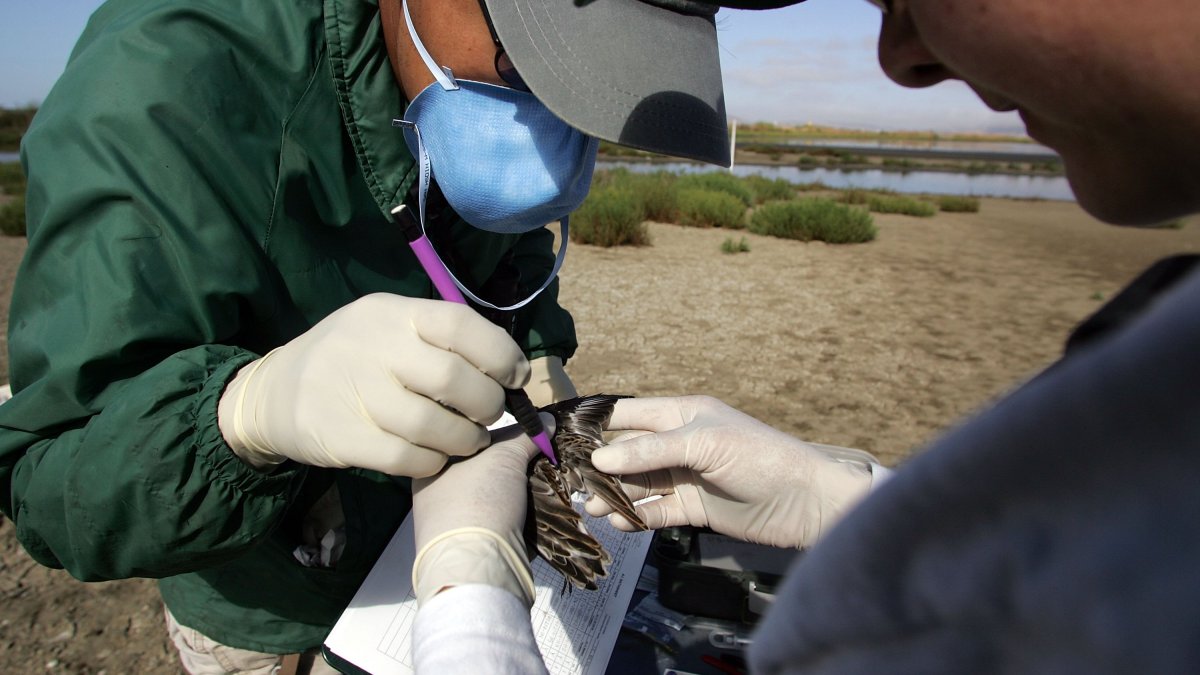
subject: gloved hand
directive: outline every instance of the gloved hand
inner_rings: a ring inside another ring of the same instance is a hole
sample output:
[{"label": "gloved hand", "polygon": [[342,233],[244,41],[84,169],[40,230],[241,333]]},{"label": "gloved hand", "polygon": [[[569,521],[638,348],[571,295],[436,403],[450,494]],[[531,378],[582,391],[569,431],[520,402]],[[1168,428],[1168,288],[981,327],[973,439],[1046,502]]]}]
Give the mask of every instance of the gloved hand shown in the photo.
[{"label": "gloved hand", "polygon": [[[452,462],[436,477],[414,480],[413,512],[417,553],[413,568],[413,585],[419,604],[446,588],[467,584],[485,584],[506,589],[531,606],[534,598],[534,586],[522,533],[528,504],[528,464],[538,451],[532,441],[515,425],[493,431],[494,444],[471,458]],[[552,415],[541,414],[548,433],[553,435],[554,423]]]},{"label": "gloved hand", "polygon": [[531,376],[528,383],[524,388],[534,405],[539,408],[561,401],[579,396],[575,387],[565,371],[562,359],[557,356],[544,356],[530,361]]},{"label": "gloved hand", "polygon": [[490,437],[485,427],[504,412],[504,387],[523,387],[529,376],[529,364],[510,336],[466,306],[381,293],[366,296],[336,311],[302,335],[242,368],[228,385],[218,404],[218,422],[224,437],[236,454],[255,467],[262,468],[290,459],[308,465],[339,468],[360,467],[395,475],[429,476],[441,469],[449,455],[468,455],[487,445]]},{"label": "gloved hand", "polygon": [[[686,525],[705,527],[734,538],[780,547],[801,547],[811,545],[871,489],[871,475],[865,466],[838,461],[809,445],[707,396],[674,398],[634,398],[618,400],[608,430],[642,430],[649,433],[631,435],[593,452],[592,460],[597,469],[621,476],[624,490],[635,501],[657,494],[662,498],[637,505],[638,515],[652,528]],[[609,515],[613,510],[594,498],[587,503],[587,510],[595,516]],[[636,528],[616,513],[609,520],[620,529],[632,531]]]}]

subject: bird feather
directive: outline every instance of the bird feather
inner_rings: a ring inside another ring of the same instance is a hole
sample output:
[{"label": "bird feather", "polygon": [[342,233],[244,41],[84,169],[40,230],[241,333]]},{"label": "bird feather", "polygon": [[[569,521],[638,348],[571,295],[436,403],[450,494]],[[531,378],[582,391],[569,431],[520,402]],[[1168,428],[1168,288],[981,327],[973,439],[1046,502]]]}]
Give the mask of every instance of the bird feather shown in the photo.
[{"label": "bird feather", "polygon": [[624,396],[598,394],[570,399],[542,408],[556,418],[556,428],[552,441],[559,464],[555,466],[542,454],[531,463],[529,483],[531,506],[529,510],[534,546],[539,555],[575,587],[591,590],[597,589],[596,578],[606,576],[611,556],[587,530],[582,517],[572,504],[571,494],[581,492],[598,497],[640,529],[646,529],[633,504],[621,488],[619,478],[596,470],[591,461],[592,452],[604,444],[603,432],[611,416],[615,402]]}]

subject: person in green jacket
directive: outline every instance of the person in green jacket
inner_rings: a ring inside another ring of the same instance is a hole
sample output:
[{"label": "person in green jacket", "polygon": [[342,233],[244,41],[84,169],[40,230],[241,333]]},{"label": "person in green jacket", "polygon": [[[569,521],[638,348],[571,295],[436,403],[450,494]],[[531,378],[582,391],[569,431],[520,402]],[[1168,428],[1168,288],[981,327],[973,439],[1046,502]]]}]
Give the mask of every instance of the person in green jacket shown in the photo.
[{"label": "person in green jacket", "polygon": [[[526,0],[331,0],[282,3],[218,0],[109,0],[96,11],[23,141],[30,243],[15,285],[8,326],[13,398],[0,407],[0,506],[33,558],[85,581],[158,577],[176,642],[191,672],[270,671],[280,657],[317,648],[411,505],[409,478],[435,474],[449,457],[482,449],[504,404],[502,387],[526,387],[539,405],[575,394],[562,366],[577,347],[571,316],[558,304],[553,232],[542,226],[566,216],[587,192],[598,139],[725,165],[729,160],[713,11],[683,0],[572,3]],[[497,313],[506,331],[468,307],[441,302],[391,214],[401,204],[413,211],[462,289],[508,308],[535,294],[521,309]]]}]

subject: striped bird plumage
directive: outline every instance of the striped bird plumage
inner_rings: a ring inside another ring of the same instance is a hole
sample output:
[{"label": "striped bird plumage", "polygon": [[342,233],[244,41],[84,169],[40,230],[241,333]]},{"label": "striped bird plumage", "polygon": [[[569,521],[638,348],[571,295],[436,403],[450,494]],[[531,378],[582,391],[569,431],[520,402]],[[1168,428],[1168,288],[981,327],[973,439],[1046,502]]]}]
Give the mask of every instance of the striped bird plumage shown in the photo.
[{"label": "striped bird plumage", "polygon": [[530,464],[530,521],[526,532],[532,534],[537,553],[576,587],[592,590],[597,588],[596,579],[606,575],[611,556],[587,530],[582,517],[572,504],[571,496],[575,491],[597,496],[635,525],[646,528],[616,477],[598,471],[591,463],[591,453],[604,444],[602,433],[611,416],[615,402],[624,396],[597,394],[567,400],[542,408],[556,418],[556,429],[552,440],[559,463],[557,467],[541,454]]}]

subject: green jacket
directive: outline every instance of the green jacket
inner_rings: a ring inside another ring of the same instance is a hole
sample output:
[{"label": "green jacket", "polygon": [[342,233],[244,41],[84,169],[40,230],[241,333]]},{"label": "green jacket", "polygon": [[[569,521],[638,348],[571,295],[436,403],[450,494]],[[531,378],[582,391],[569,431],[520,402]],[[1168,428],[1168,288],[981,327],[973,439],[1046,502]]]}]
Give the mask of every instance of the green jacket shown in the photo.
[{"label": "green jacket", "polygon": [[[215,407],[225,384],[239,367],[305,331],[331,312],[365,294],[382,291],[417,297],[436,297],[401,235],[384,214],[401,201],[415,177],[412,159],[392,121],[406,106],[387,59],[375,0],[110,0],[95,13],[24,140],[29,241],[11,305],[9,344],[15,398],[0,408],[0,504],[32,557],[85,581],[153,576],[180,622],[230,646],[282,653],[318,645],[411,505],[408,484],[373,472],[319,470],[289,464],[269,475],[254,472],[235,457],[218,432]],[[551,232],[504,236],[479,232],[453,217],[453,245],[469,283],[481,284],[510,249],[531,286],[542,279],[553,263]],[[347,549],[336,570],[304,568],[292,558],[303,513],[336,480],[347,519]],[[517,338],[529,356],[571,356],[575,347],[573,323],[551,287],[518,320]]]}]

